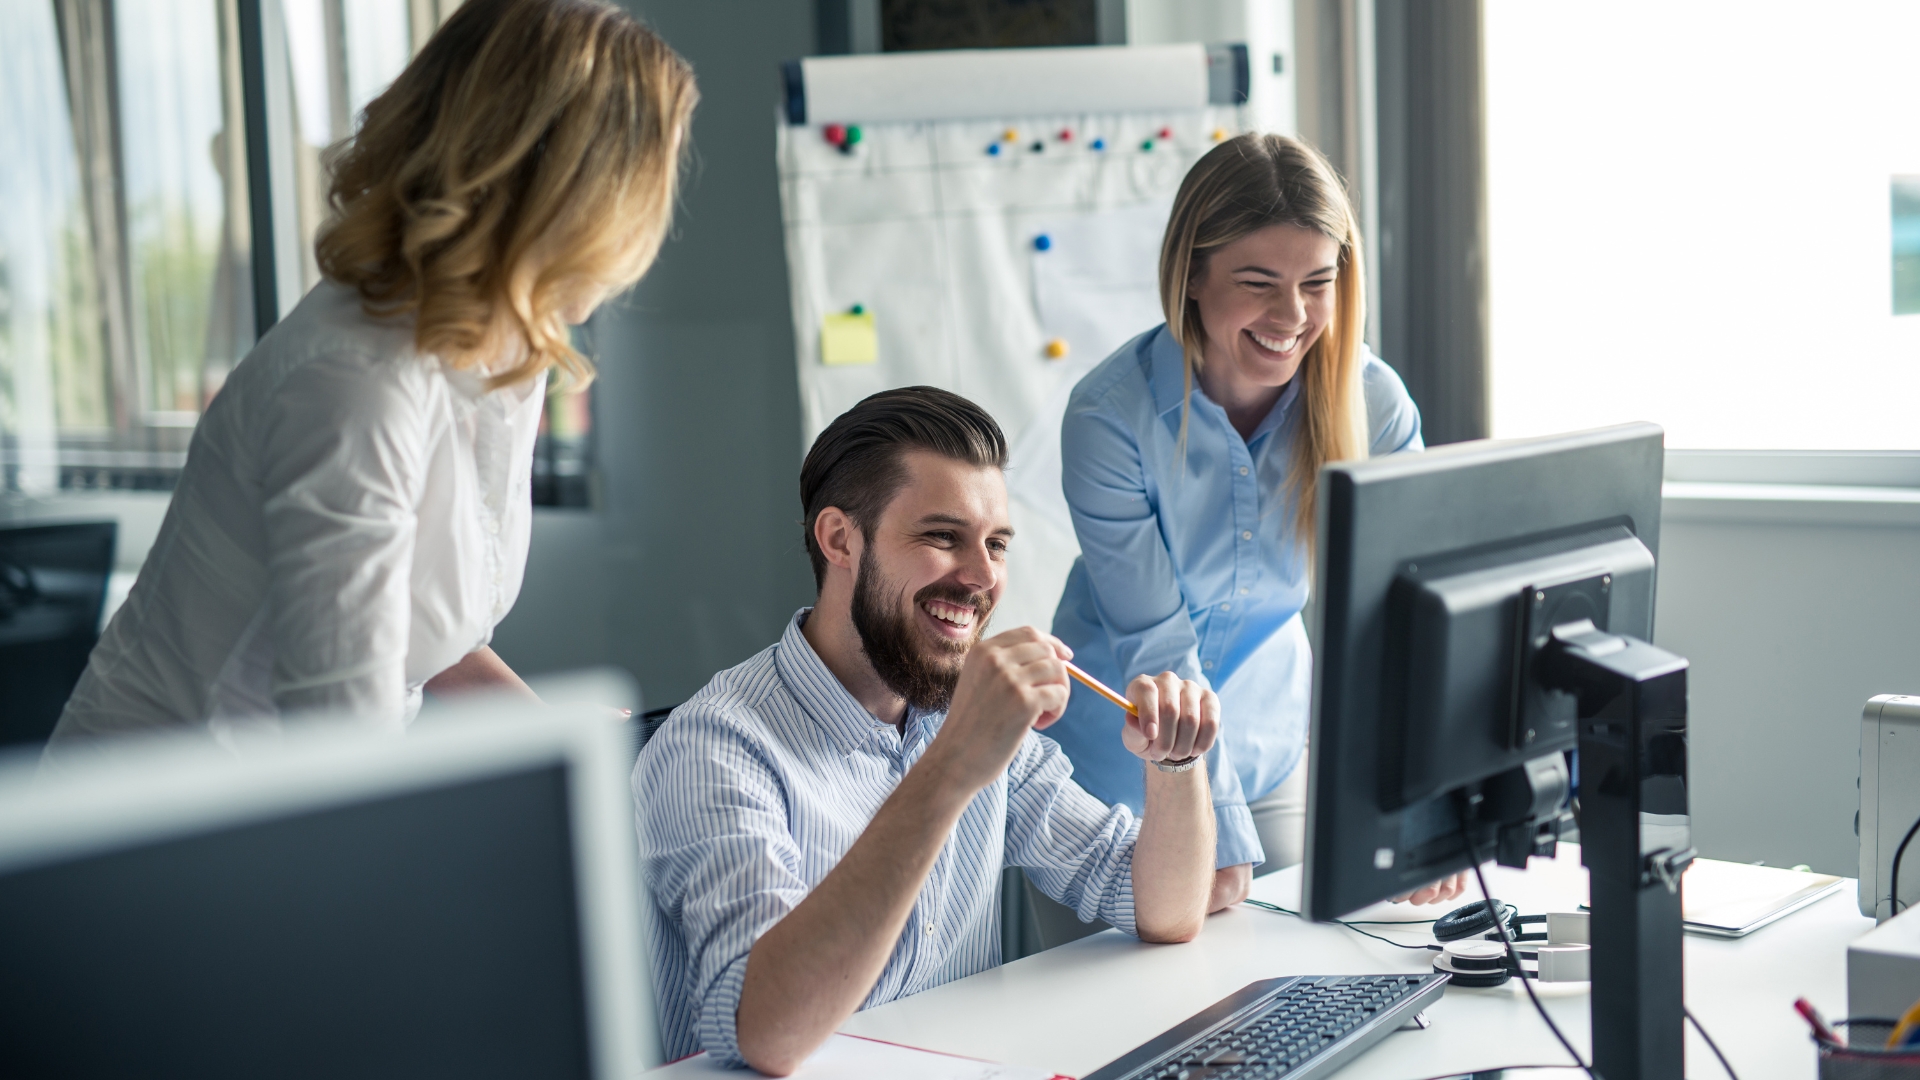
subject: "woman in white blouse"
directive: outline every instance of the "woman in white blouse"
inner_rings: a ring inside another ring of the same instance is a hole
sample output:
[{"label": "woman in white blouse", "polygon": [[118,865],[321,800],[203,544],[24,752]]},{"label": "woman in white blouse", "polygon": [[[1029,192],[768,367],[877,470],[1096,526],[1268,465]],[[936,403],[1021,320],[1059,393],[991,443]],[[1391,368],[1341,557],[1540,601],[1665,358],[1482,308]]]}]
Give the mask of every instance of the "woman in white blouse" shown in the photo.
[{"label": "woman in white blouse", "polygon": [[531,453],[550,369],[582,382],[592,367],[570,347],[568,327],[638,280],[654,258],[670,217],[682,141],[697,94],[690,67],[647,28],[600,0],[468,0],[385,93],[368,105],[360,133],[330,156],[332,216],[315,248],[325,278],[236,368],[200,422],[163,526],[130,596],[108,627],[53,736],[54,746],[102,734],[184,728],[309,712],[351,713],[397,729],[416,713],[424,690],[526,689],[487,644],[520,588],[529,537]]}]

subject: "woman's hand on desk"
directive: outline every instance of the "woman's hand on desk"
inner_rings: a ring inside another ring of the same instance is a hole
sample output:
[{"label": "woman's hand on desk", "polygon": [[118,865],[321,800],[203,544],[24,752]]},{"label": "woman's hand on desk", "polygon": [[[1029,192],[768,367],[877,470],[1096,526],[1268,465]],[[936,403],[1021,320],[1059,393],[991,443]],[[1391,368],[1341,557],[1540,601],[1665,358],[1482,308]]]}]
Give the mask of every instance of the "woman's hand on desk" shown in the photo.
[{"label": "woman's hand on desk", "polygon": [[1464,871],[1411,892],[1393,898],[1393,902],[1409,902],[1416,905],[1447,902],[1461,896],[1465,891],[1470,874]]}]

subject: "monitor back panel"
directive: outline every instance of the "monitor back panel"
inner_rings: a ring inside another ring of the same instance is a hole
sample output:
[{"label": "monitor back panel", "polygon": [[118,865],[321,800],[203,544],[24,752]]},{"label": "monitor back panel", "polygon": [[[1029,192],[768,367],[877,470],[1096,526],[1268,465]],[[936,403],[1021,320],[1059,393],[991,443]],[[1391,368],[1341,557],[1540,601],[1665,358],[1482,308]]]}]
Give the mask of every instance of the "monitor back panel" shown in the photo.
[{"label": "monitor back panel", "polygon": [[[1593,561],[1595,568],[1615,557],[1591,553],[1613,550],[1627,579],[1612,594],[1605,625],[1611,632],[1650,640],[1653,628],[1654,573],[1647,559],[1658,554],[1663,437],[1659,427],[1643,424],[1537,439],[1453,446],[1328,468],[1322,475],[1305,902],[1312,918],[1334,918],[1468,866],[1448,786],[1470,774],[1469,761],[1449,761],[1448,747],[1407,737],[1435,717],[1407,715],[1410,658],[1405,650],[1408,581],[1532,563],[1554,574]],[[1511,634],[1511,620],[1489,615],[1487,634]],[[1514,763],[1559,747],[1529,746],[1509,753]],[[1465,704],[1476,700],[1472,685],[1443,690]],[[1484,670],[1498,682],[1498,658],[1489,658]],[[1474,751],[1479,760],[1498,764],[1500,755]],[[1489,739],[1506,717],[1490,718]]]}]

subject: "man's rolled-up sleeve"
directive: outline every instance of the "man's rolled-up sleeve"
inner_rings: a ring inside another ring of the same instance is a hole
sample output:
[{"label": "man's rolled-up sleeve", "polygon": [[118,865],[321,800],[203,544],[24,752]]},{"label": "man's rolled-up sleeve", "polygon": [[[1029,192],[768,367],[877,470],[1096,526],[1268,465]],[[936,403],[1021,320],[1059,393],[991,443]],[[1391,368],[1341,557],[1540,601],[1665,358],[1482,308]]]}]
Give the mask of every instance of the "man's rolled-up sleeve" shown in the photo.
[{"label": "man's rolled-up sleeve", "polygon": [[1022,867],[1040,891],[1075,911],[1083,922],[1099,918],[1130,935],[1137,936],[1131,868],[1140,824],[1127,806],[1103,804],[1072,781],[1072,765],[1056,743],[1042,735],[1029,733],[1008,771],[1007,863]]}]

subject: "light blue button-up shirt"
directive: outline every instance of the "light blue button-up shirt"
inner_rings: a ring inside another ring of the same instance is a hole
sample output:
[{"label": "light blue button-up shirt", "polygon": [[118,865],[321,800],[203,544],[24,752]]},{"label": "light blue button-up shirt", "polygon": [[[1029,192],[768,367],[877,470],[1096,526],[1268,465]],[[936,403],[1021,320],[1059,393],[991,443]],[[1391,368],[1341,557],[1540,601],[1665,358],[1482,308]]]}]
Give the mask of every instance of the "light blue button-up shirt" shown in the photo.
[{"label": "light blue button-up shirt", "polygon": [[[1210,759],[1218,828],[1217,866],[1262,862],[1264,858],[1245,804],[1277,789],[1300,761],[1310,718],[1311,656],[1300,612],[1308,597],[1309,558],[1294,528],[1296,500],[1285,484],[1299,412],[1294,406],[1301,380],[1294,380],[1250,438],[1243,438],[1195,382],[1183,457],[1179,444],[1184,375],[1182,350],[1163,325],[1129,342],[1082,379],[1073,390],[1062,428],[1063,487],[1083,554],[1070,573],[1052,628],[1090,673],[1118,688],[1137,675],[1168,671],[1212,686],[1222,701],[1222,737]],[[1120,712],[1093,695],[1075,691],[1066,714],[1047,731],[1074,762],[1076,780],[1106,802],[1141,807],[1145,788],[1139,762],[1119,744]],[[1396,372],[1369,354],[1362,369],[1373,456],[1421,448],[1420,417]]]},{"label": "light blue button-up shirt", "polygon": [[[939,731],[946,714],[910,711],[902,733],[863,710],[822,662],[802,633],[803,608],[777,644],[715,678],[668,719],[644,749],[632,773],[641,856],[653,907],[651,948],[665,1052],[669,1060],[705,1049],[724,1063],[740,1064],[736,1016],[749,952],[756,941],[825,879]],[[1089,921],[1096,917],[1135,934],[1131,862],[1139,824],[1129,808],[1104,806],[1073,782],[1071,765],[1052,740],[1029,731],[1005,774],[974,797],[942,849],[884,969],[861,1008],[872,1007],[1000,964],[1000,875],[1004,866],[1020,866],[1040,889]]]}]

